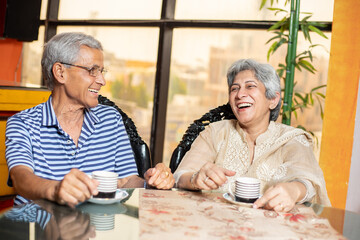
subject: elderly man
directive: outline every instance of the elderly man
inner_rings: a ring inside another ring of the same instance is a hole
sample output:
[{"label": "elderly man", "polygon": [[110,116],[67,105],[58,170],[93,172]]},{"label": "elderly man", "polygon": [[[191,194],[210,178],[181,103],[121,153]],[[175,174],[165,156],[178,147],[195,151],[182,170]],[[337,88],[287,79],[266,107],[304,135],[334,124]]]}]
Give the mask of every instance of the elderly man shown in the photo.
[{"label": "elderly man", "polygon": [[[6,157],[9,170],[9,185],[14,186],[18,194],[15,200],[15,205],[37,199],[46,199],[68,205],[72,207],[98,193],[97,188],[98,182],[87,175],[96,170],[114,171],[119,174],[118,188],[135,187],[144,187],[144,180],[139,177],[131,146],[121,116],[114,108],[98,104],[98,94],[101,88],[106,82],[104,78],[103,55],[101,43],[91,36],[80,33],[65,33],[54,36],[45,46],[41,62],[43,74],[48,86],[52,93],[47,102],[21,112],[10,118],[7,123],[6,136]],[[170,189],[174,184],[174,180],[169,168],[163,164],[159,164],[145,172],[145,184],[161,189]]]}]

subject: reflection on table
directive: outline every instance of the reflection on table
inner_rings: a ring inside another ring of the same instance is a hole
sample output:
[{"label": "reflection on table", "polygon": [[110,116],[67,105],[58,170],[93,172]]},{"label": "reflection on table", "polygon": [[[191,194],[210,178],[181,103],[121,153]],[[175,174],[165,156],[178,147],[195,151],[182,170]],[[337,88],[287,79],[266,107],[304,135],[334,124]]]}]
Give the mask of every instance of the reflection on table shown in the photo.
[{"label": "reflection on table", "polygon": [[166,191],[143,189],[126,189],[130,196],[118,203],[104,204],[83,203],[73,209],[43,200],[10,209],[0,215],[0,239],[141,239],[262,239],[346,239],[360,239],[360,215],[335,208],[327,208],[315,204],[299,205],[289,213],[278,213],[261,209],[253,209],[246,205],[233,204],[219,192],[198,192],[174,190]]}]

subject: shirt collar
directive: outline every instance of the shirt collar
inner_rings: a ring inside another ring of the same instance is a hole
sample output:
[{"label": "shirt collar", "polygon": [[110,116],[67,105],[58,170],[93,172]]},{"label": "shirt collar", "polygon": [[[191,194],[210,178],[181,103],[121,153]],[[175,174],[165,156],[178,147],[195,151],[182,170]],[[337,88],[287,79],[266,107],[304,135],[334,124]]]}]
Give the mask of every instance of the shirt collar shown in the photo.
[{"label": "shirt collar", "polygon": [[[43,112],[42,125],[45,126],[55,126],[59,125],[57,119],[57,118],[52,105],[52,95],[50,95],[49,99],[44,103]],[[99,122],[100,120],[99,118],[94,111],[95,108],[86,109],[84,118],[89,120],[93,125]]]}]

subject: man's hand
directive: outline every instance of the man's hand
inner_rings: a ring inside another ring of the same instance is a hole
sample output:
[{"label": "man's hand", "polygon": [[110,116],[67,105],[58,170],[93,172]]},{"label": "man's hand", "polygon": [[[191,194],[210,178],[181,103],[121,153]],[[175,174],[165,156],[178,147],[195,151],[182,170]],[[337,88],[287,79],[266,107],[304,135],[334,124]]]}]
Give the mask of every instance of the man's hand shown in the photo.
[{"label": "man's hand", "polygon": [[66,174],[61,182],[59,182],[55,188],[55,195],[54,197],[56,202],[60,204],[66,204],[71,207],[75,207],[78,203],[83,202],[91,197],[91,195],[95,195],[98,194],[97,186],[99,184],[97,180],[91,178],[83,172],[77,169],[73,169],[67,174]]},{"label": "man's hand", "polygon": [[144,175],[145,180],[148,185],[155,187],[159,189],[168,189],[172,188],[175,182],[175,180],[173,176],[169,167],[166,167],[163,163],[159,163],[153,168],[151,168],[146,171]]},{"label": "man's hand", "polygon": [[90,178],[87,174],[77,169],[73,169],[64,177],[62,181],[48,180],[35,175],[32,169],[26,166],[19,165],[14,167],[10,170],[10,175],[17,193],[25,198],[33,200],[41,199],[45,199],[56,202],[63,205],[67,205],[74,207],[79,203],[89,199],[92,195],[98,194],[97,187],[99,183],[95,180]]}]

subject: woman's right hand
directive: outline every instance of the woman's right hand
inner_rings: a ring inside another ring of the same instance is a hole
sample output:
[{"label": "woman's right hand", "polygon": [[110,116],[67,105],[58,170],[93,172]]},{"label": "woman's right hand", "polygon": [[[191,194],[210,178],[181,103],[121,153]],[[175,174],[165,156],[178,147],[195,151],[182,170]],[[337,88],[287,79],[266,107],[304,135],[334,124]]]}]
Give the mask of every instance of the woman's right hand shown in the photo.
[{"label": "woman's right hand", "polygon": [[213,163],[207,162],[209,163],[204,164],[199,171],[195,173],[190,182],[193,187],[198,189],[205,190],[210,190],[219,188],[221,186],[227,182],[227,177],[229,176],[233,176],[237,173],[236,172],[220,167]]}]

